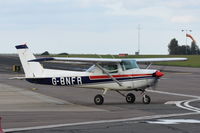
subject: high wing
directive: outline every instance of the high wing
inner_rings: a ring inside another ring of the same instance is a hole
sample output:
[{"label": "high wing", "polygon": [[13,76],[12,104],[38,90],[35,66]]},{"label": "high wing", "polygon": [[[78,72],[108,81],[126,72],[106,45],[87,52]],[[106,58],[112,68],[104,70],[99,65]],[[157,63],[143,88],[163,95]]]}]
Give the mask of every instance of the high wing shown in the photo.
[{"label": "high wing", "polygon": [[117,59],[101,58],[74,58],[58,57],[49,57],[47,58],[39,58],[31,60],[28,61],[31,62],[36,62],[51,61],[59,61],[74,62],[80,62],[95,63],[101,62],[110,63],[115,63],[120,62],[123,60],[121,59]]},{"label": "high wing", "polygon": [[178,61],[185,61],[189,59],[185,58],[127,58],[119,59],[103,58],[74,58],[58,57],[48,57],[46,58],[39,58],[31,60],[28,61],[31,62],[35,62],[52,61],[58,61],[75,62],[79,62],[96,63],[118,63],[123,61],[134,60],[137,62],[161,62]]}]

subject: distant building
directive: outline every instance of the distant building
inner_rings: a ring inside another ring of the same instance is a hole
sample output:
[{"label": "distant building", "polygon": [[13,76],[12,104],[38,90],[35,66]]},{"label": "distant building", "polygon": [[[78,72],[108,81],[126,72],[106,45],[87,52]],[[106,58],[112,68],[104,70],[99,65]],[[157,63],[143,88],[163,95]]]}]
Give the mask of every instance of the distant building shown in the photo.
[{"label": "distant building", "polygon": [[122,57],[128,56],[128,54],[126,53],[121,53],[117,56]]},{"label": "distant building", "polygon": [[135,52],[135,55],[139,55],[139,52]]}]

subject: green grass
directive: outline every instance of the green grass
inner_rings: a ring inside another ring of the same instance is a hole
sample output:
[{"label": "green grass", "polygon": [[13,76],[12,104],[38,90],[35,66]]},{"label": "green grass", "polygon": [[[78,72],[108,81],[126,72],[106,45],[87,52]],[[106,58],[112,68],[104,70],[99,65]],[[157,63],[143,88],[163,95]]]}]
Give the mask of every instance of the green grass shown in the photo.
[{"label": "green grass", "polygon": [[50,56],[65,57],[74,57],[91,58],[159,58],[176,57],[183,57],[188,58],[188,61],[184,61],[170,62],[162,62],[156,63],[154,64],[161,65],[175,66],[190,67],[200,67],[200,55],[129,55],[125,57],[120,57],[117,55],[104,55],[88,54],[71,54],[67,56],[58,55],[60,56],[56,55],[52,55]]}]

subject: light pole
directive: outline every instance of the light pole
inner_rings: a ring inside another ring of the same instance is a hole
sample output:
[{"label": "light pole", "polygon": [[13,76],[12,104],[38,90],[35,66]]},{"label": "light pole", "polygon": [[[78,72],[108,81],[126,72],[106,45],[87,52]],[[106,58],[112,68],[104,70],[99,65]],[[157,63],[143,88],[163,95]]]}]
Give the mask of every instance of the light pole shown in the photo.
[{"label": "light pole", "polygon": [[140,32],[141,28],[139,23],[137,30],[138,28],[138,49],[137,53],[139,56],[140,52]]},{"label": "light pole", "polygon": [[186,55],[187,53],[187,36],[188,32],[192,32],[192,30],[187,29],[183,29],[180,31],[185,32],[185,39],[186,43],[185,41],[186,45]]}]

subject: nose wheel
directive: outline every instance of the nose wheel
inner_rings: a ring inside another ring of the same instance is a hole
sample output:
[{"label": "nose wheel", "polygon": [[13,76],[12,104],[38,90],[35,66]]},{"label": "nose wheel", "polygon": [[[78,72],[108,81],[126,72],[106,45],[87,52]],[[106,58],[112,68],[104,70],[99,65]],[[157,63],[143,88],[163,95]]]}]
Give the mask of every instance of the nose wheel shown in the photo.
[{"label": "nose wheel", "polygon": [[144,95],[142,99],[143,103],[146,104],[150,104],[151,100],[150,96],[146,95]]}]

